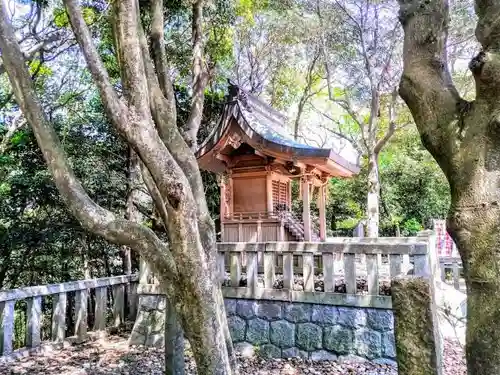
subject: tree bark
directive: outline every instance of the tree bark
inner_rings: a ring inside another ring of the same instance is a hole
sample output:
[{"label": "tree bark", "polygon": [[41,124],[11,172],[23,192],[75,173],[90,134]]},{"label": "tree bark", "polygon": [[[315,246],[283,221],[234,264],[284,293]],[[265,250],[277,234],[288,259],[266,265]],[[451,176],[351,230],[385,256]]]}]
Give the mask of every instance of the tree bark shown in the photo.
[{"label": "tree bark", "polygon": [[368,181],[367,204],[367,237],[379,237],[379,211],[380,189],[380,184],[378,167],[378,154],[370,153],[368,156]]},{"label": "tree bark", "polygon": [[[42,110],[11,26],[8,20],[5,5],[0,3],[0,45],[3,60],[17,100],[33,130],[62,198],[73,214],[86,229],[114,243],[128,246],[142,255],[153,268],[159,280],[178,316],[193,350],[199,375],[235,375],[232,346],[230,342],[221,291],[215,275],[215,256],[216,252],[213,221],[209,217],[205,198],[197,193],[204,188],[197,186],[199,171],[197,164],[184,169],[177,160],[170,141],[179,139],[177,125],[152,114],[151,87],[146,73],[147,66],[139,39],[138,6],[134,0],[115,2],[119,59],[125,96],[122,101],[115,91],[95,47],[79,6],[76,0],[66,0],[65,3],[72,27],[93,78],[98,88],[105,108],[111,122],[138,155],[150,180],[149,187],[156,207],[161,213],[169,238],[169,245],[159,239],[155,233],[143,225],[119,217],[99,206],[90,198],[72,171],[60,146],[55,132]],[[203,0],[194,3],[194,34],[195,74],[199,72],[202,47],[201,26]],[[193,101],[189,130],[195,129],[203,106],[203,77],[197,77],[195,90],[198,94]],[[162,137],[157,129],[166,130]],[[195,160],[192,151],[188,160]],[[185,142],[181,151],[188,148]]]},{"label": "tree bark", "polygon": [[400,94],[409,106],[425,146],[429,150],[444,172],[450,185],[451,195],[451,204],[448,217],[448,231],[456,243],[462,259],[467,289],[467,321],[466,344],[467,368],[469,375],[500,374],[500,263],[499,259],[500,239],[500,163],[500,121],[498,115],[500,109],[498,88],[500,83],[500,25],[497,21],[500,14],[500,2],[475,1],[478,18],[476,36],[483,49],[469,64],[476,82],[476,100],[470,103],[462,99],[453,85],[447,66],[446,46],[449,16],[447,1],[400,0],[400,19],[405,32],[404,59],[404,70],[400,85]]}]

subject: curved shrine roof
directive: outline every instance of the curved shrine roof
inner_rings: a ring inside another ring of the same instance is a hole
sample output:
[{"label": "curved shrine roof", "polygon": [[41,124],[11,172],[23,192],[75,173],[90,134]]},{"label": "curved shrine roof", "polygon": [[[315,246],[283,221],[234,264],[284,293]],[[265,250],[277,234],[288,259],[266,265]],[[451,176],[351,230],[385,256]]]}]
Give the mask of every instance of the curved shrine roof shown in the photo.
[{"label": "curved shrine roof", "polygon": [[242,90],[238,86],[230,85],[230,92],[236,93],[230,101],[225,104],[220,122],[200,146],[196,154],[202,169],[219,170],[222,166],[216,166],[217,163],[222,164],[220,160],[215,161],[214,152],[218,151],[226,138],[235,136],[263,154],[292,162],[299,162],[319,168],[330,175],[350,176],[359,172],[359,165],[348,161],[331,149],[321,148],[308,145],[295,141],[292,135],[286,130],[287,117],[262,101]]}]

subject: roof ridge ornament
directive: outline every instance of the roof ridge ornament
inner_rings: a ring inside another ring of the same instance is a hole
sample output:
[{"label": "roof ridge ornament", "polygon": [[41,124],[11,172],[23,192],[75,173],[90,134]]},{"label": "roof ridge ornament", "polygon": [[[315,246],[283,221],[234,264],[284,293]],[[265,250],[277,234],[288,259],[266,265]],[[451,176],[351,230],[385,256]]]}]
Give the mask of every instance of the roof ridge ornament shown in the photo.
[{"label": "roof ridge ornament", "polygon": [[241,102],[241,103],[247,111],[251,112],[252,110],[248,102],[248,93],[230,80],[231,79],[227,79],[228,85],[228,96],[229,101],[233,101],[235,100]]}]

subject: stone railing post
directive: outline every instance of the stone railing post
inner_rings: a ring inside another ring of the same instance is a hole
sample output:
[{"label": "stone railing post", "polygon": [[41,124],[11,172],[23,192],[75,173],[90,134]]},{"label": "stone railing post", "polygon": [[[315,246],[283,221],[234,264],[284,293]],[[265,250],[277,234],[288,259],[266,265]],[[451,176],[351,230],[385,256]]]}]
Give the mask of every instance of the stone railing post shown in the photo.
[{"label": "stone railing post", "polygon": [[15,300],[10,300],[0,303],[0,313],[1,317],[0,324],[0,354],[4,356],[12,353],[13,349],[14,327],[14,312]]},{"label": "stone railing post", "polygon": [[441,344],[441,340],[438,323],[437,311],[431,289],[431,281],[425,277],[413,276],[399,276],[391,280],[391,291],[394,316],[396,351],[399,375],[442,375],[443,367]]},{"label": "stone railing post", "polygon": [[419,253],[413,255],[414,272],[412,276],[402,275],[392,278],[391,284],[392,306],[393,304],[398,370],[400,375],[442,375],[443,367],[443,344],[439,326],[436,291],[436,279],[439,273],[439,266],[436,258],[435,245],[435,237],[432,231],[420,232],[418,236],[426,243],[426,254]]}]

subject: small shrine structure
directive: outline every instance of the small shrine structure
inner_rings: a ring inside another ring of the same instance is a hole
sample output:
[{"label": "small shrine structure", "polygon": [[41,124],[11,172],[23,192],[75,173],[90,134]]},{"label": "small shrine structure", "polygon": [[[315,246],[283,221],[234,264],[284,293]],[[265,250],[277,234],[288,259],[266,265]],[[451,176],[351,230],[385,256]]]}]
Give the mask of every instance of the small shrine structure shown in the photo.
[{"label": "small shrine structure", "polygon": [[[285,116],[257,98],[247,93],[238,86],[230,84],[228,100],[224,106],[220,122],[198,149],[197,158],[201,169],[212,171],[222,175],[220,186],[221,192],[220,216],[221,220],[222,242],[312,241],[326,241],[326,194],[327,184],[330,177],[351,177],[359,172],[359,165],[347,160],[331,149],[319,148],[300,143],[294,140],[287,130]],[[300,179],[300,193],[303,204],[302,218],[295,217],[291,211],[292,199],[292,183],[293,179]],[[311,219],[310,202],[316,191],[319,216],[318,223],[314,223]]]}]

